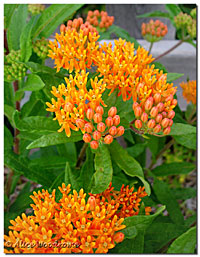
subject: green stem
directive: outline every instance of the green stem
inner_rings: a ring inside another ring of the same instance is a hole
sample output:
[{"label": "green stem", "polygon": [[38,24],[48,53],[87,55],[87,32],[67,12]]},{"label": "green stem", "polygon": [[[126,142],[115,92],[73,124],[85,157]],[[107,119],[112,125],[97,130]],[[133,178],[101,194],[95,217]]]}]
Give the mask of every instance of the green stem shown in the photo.
[{"label": "green stem", "polygon": [[150,54],[153,46],[153,42],[150,43],[149,52],[149,56]]},{"label": "green stem", "polygon": [[84,143],[84,144],[81,150],[76,164],[76,168],[79,168],[83,159],[85,155],[86,150],[88,146],[88,143]]}]

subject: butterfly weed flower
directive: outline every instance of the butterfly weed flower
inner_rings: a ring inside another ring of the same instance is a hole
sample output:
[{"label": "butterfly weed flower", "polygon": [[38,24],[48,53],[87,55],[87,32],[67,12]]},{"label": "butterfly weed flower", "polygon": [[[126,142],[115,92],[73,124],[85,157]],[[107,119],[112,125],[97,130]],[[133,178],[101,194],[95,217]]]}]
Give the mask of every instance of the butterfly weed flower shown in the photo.
[{"label": "butterfly weed flower", "polygon": [[157,42],[163,39],[163,38],[168,32],[168,30],[167,25],[166,25],[159,20],[153,21],[152,19],[148,22],[150,23],[142,23],[141,29],[141,33],[145,40],[147,40],[149,42],[154,43],[152,42]]},{"label": "butterfly weed flower", "polygon": [[192,102],[195,106],[196,104],[196,81],[189,80],[188,82],[181,82],[180,85],[182,89],[182,94],[185,99],[188,102],[186,103]]},{"label": "butterfly weed flower", "polygon": [[[61,200],[56,201],[55,196],[55,188],[51,193],[43,189],[33,193],[31,197],[34,203],[31,206],[33,210],[33,214],[28,216],[24,213],[15,219],[10,221],[11,224],[9,234],[4,236],[5,244],[5,253],[106,253],[116,245],[124,240],[123,230],[125,226],[123,223],[125,217],[129,217],[133,215],[137,215],[139,211],[141,198],[146,196],[144,188],[140,188],[136,191],[132,188],[122,186],[121,191],[115,191],[111,184],[103,193],[89,196],[88,201],[82,188],[78,193],[75,189],[71,193],[71,185],[66,185],[63,183],[59,189],[62,194]],[[146,216],[151,212],[151,207],[147,207]]]}]

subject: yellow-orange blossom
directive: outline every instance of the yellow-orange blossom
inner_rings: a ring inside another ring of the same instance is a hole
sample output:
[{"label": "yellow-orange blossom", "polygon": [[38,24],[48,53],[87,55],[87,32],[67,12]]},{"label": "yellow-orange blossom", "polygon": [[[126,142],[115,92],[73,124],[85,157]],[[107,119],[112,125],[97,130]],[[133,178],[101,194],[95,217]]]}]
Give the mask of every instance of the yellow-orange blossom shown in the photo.
[{"label": "yellow-orange blossom", "polygon": [[[23,213],[22,216],[10,221],[12,225],[9,227],[10,231],[8,236],[4,235],[5,243],[5,253],[95,253],[106,253],[118,243],[124,239],[124,235],[119,231],[126,227],[122,224],[125,217],[137,215],[139,211],[141,198],[147,195],[141,186],[136,192],[133,187],[131,188],[122,186],[121,191],[114,191],[111,185],[102,194],[91,195],[86,202],[86,193],[81,189],[78,193],[75,189],[71,195],[70,185],[66,186],[63,184],[59,189],[62,194],[62,198],[57,203],[55,199],[55,189],[50,193],[46,190],[42,189],[42,191],[34,192],[31,197],[34,202],[31,206],[34,210],[34,214],[29,216]],[[146,215],[148,215],[152,208],[146,207]]]}]

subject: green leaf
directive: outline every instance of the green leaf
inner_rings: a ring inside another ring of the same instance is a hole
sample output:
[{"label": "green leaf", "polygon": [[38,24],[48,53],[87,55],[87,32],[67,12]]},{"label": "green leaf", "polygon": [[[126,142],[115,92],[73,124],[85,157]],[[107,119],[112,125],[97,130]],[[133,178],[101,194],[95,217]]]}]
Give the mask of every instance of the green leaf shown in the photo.
[{"label": "green leaf", "polygon": [[163,70],[164,73],[168,73],[168,72],[165,67],[164,65],[159,62],[153,62],[153,65],[155,65],[155,69]]},{"label": "green leaf", "polygon": [[166,18],[170,19],[170,17],[169,13],[158,11],[152,11],[154,12],[144,13],[146,14],[137,15],[138,18],[142,18],[155,17],[159,17]]},{"label": "green leaf", "polygon": [[196,127],[192,126],[188,124],[178,123],[174,123],[171,128],[170,136],[171,135],[176,136],[177,134],[177,136],[181,135],[185,135],[192,134],[196,133]]},{"label": "green leaf", "polygon": [[10,21],[15,10],[18,6],[20,4],[4,4],[4,27],[5,29],[9,27]]},{"label": "green leaf", "polygon": [[65,174],[64,181],[65,185],[71,184],[72,188],[73,189],[77,191],[79,191],[81,187],[78,180],[80,173],[75,169],[71,169],[71,168],[68,162],[66,164],[65,170]]},{"label": "green leaf", "polygon": [[65,133],[61,133],[55,132],[57,133],[53,133],[46,135],[45,135],[39,138],[34,141],[29,145],[28,144],[27,149],[31,149],[41,147],[45,147],[47,146],[61,144],[69,142],[76,142],[82,140],[82,134],[78,132],[72,132],[72,135],[69,137],[67,137]]},{"label": "green leaf", "polygon": [[32,29],[37,19],[37,16],[33,16],[23,29],[20,38],[20,47],[21,51],[22,61],[27,62],[31,56],[32,52],[32,44],[31,35]]},{"label": "green leaf", "polygon": [[84,5],[82,4],[52,4],[51,6],[45,9],[40,17],[37,22],[32,33],[33,38],[35,38],[38,36],[47,38],[48,37],[53,33],[60,24],[74,13]]},{"label": "green leaf", "polygon": [[55,177],[52,173],[45,170],[45,172],[41,169],[38,168],[40,167],[34,167],[34,169],[32,169],[28,166],[30,166],[30,160],[26,158],[20,158],[20,156],[12,152],[8,152],[10,153],[6,153],[4,159],[5,165],[12,169],[17,173],[14,174],[18,174],[23,175],[27,178],[37,183],[48,187],[52,182],[55,178]]},{"label": "green leaf", "polygon": [[45,85],[41,78],[37,75],[33,74],[28,74],[27,79],[27,80],[24,87],[18,90],[18,92],[21,91],[37,91],[42,89]]},{"label": "green leaf", "polygon": [[181,73],[167,73],[167,82],[170,83],[183,76],[185,74]]},{"label": "green leaf", "polygon": [[[124,223],[127,227],[121,231],[127,235],[128,235],[128,238],[133,238],[131,239],[126,239],[120,244],[115,247],[116,252],[119,253],[125,253],[134,254],[143,253],[144,247],[144,236],[145,232],[155,218],[163,212],[165,208],[165,206],[161,206],[154,215],[138,215],[126,218],[125,217]],[[135,237],[136,232],[137,230],[137,234]]]},{"label": "green leaf", "polygon": [[193,188],[173,188],[171,189],[172,193],[176,199],[181,200],[185,200],[189,199],[194,198],[197,196],[197,190]]},{"label": "green leaf", "polygon": [[167,252],[167,253],[171,253],[176,254],[176,253],[185,254],[193,254],[195,250],[196,244],[196,239],[197,235],[196,231],[196,227],[193,227],[188,230],[188,231],[184,233],[175,240],[170,246]]},{"label": "green leaf", "polygon": [[148,135],[149,138],[147,142],[148,147],[150,150],[151,151],[153,160],[157,159],[156,158],[156,157],[163,147],[164,147],[166,139],[165,137],[160,138],[156,136],[150,135]]},{"label": "green leaf", "polygon": [[19,4],[18,8],[14,10],[14,12],[11,18],[9,26],[7,32],[7,37],[9,50],[19,50],[20,48],[20,39],[21,33],[23,30],[26,24],[26,20],[28,12],[27,8],[27,4]]},{"label": "green leaf", "polygon": [[179,205],[171,191],[168,185],[164,182],[159,180],[154,176],[153,190],[157,198],[160,202],[161,203],[166,205],[166,208],[172,221],[176,224],[180,224],[180,225],[184,223],[184,218],[179,207]]},{"label": "green leaf", "polygon": [[174,138],[177,143],[182,145],[190,149],[196,150],[196,133],[194,134],[189,134],[178,136],[174,136]]},{"label": "green leaf", "polygon": [[192,118],[196,113],[196,106],[191,103],[187,105],[187,110],[186,108],[185,114],[186,120],[188,120]]},{"label": "green leaf", "polygon": [[12,126],[14,126],[13,119],[13,115],[15,111],[15,107],[14,109],[13,107],[6,104],[4,104],[4,114],[8,119]]},{"label": "green leaf", "polygon": [[95,155],[95,172],[92,178],[93,179],[93,183],[91,187],[91,193],[96,194],[103,192],[104,190],[108,188],[109,185],[112,180],[113,171],[111,159],[109,151],[106,145],[104,144],[98,148],[98,150]]},{"label": "green leaf", "polygon": [[50,132],[54,132],[58,130],[59,126],[58,126],[57,122],[53,121],[52,118],[45,117],[41,116],[34,116],[26,117],[21,120],[20,120],[18,111],[15,111],[13,118],[16,128],[20,130],[21,131],[27,131],[32,133],[36,131]]},{"label": "green leaf", "polygon": [[141,154],[142,153],[143,153],[146,148],[147,144],[147,142],[143,143],[135,144],[134,146],[130,147],[127,148],[127,150],[128,154],[135,158]]},{"label": "green leaf", "polygon": [[112,158],[121,169],[128,175],[132,177],[137,177],[144,183],[145,189],[148,195],[150,195],[150,189],[149,184],[145,181],[143,171],[139,163],[132,157],[131,157],[125,149],[119,145],[119,143],[115,140],[114,139],[113,143],[108,146],[108,148],[111,154]]},{"label": "green leaf", "polygon": [[83,187],[85,192],[88,193],[90,192],[91,184],[92,180],[92,176],[93,176],[95,170],[94,169],[94,154],[92,153],[90,148],[88,147],[86,151],[86,160],[83,165],[81,169],[80,176],[80,182],[82,183],[82,187]]},{"label": "green leaf", "polygon": [[113,24],[114,25],[110,26],[109,31],[111,33],[117,34],[115,35],[123,39],[124,39],[129,42],[134,43],[135,50],[136,49],[140,46],[141,46],[135,38],[130,36],[130,34],[124,29],[118,26]]},{"label": "green leaf", "polygon": [[172,17],[177,16],[181,11],[181,10],[178,5],[174,4],[166,4],[165,7],[166,9]]},{"label": "green leaf", "polygon": [[[59,169],[64,169],[64,168],[66,164],[66,157],[56,156],[57,155],[53,156],[46,156],[34,159],[30,161],[30,167],[33,169],[38,166],[41,168],[46,170],[54,168]],[[69,161],[70,165],[72,163],[70,159]]]},{"label": "green leaf", "polygon": [[13,136],[8,128],[4,125],[4,151],[7,150],[11,150],[13,145]]},{"label": "green leaf", "polygon": [[66,161],[68,161],[71,165],[75,165],[76,163],[77,157],[76,146],[74,142],[67,142],[69,143],[61,144],[57,145],[56,147],[58,152],[60,156],[65,157]]},{"label": "green leaf", "polygon": [[156,168],[152,170],[153,174],[157,176],[167,176],[174,175],[187,174],[194,170],[196,167],[193,163],[185,162],[175,162],[173,163],[165,163],[161,165],[156,167]]},{"label": "green leaf", "polygon": [[14,92],[13,84],[12,83],[4,82],[4,104],[11,106],[14,108],[15,108]]}]

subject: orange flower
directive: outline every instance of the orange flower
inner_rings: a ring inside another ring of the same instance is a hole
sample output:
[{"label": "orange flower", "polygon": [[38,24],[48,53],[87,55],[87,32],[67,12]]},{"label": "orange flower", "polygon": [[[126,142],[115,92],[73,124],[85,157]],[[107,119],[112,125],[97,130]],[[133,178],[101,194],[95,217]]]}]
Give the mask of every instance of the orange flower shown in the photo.
[{"label": "orange flower", "polygon": [[[5,244],[5,253],[107,253],[110,249],[114,248],[117,243],[123,241],[124,237],[123,233],[119,231],[125,228],[123,224],[124,218],[129,216],[138,214],[141,197],[147,196],[144,189],[140,187],[135,193],[133,186],[130,190],[128,185],[127,187],[122,186],[121,191],[114,191],[114,188],[110,184],[108,189],[100,194],[93,195],[87,203],[85,202],[86,195],[82,189],[78,192],[74,190],[72,194],[70,192],[70,185],[67,186],[63,183],[59,189],[62,193],[62,197],[57,203],[55,200],[55,190],[51,193],[45,190],[34,192],[32,198],[34,202],[31,206],[35,213],[31,216],[26,216],[23,212],[22,216],[10,221],[12,225],[8,234],[4,236]],[[151,208],[146,206],[146,215],[149,215]],[[95,202],[96,207],[90,208],[91,201]],[[124,210],[130,210],[128,215]],[[132,208],[135,212],[130,212]]]},{"label": "orange flower", "polygon": [[49,41],[49,46],[51,50],[49,50],[49,54],[48,56],[52,58],[55,62],[55,67],[57,68],[57,72],[62,68],[69,70],[70,74],[74,69],[77,73],[81,70],[91,69],[93,62],[93,58],[96,54],[99,46],[98,47],[97,41],[99,37],[95,31],[93,34],[90,31],[88,35],[85,35],[83,29],[78,32],[74,29],[72,30],[70,29],[60,33],[62,34],[56,34],[54,42]]},{"label": "orange flower", "polygon": [[186,82],[181,82],[180,85],[181,86],[183,91],[182,92],[183,97],[184,97],[187,102],[187,103],[192,102],[195,106],[196,104],[196,81],[190,81]]}]

